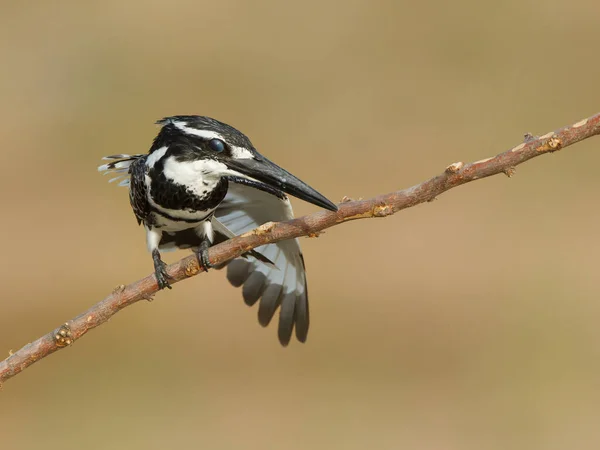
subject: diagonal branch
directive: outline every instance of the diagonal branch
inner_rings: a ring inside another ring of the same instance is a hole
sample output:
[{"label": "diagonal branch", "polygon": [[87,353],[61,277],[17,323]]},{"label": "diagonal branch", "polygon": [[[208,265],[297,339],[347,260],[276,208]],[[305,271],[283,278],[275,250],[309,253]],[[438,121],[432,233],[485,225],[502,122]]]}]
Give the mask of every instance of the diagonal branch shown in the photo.
[{"label": "diagonal branch", "polygon": [[[559,150],[587,138],[600,134],[600,113],[572,125],[539,137],[526,135],[524,142],[509,150],[494,157],[467,164],[457,162],[447,167],[443,173],[409,188],[365,200],[355,201],[344,199],[337,212],[322,211],[285,222],[275,223],[269,222],[249,232],[211,248],[209,255],[211,263],[217,265],[237,257],[251,249],[265,244],[303,236],[313,236],[325,229],[350,220],[389,216],[399,211],[433,199],[448,190],[466,183],[493,175],[503,173],[510,177],[514,172],[516,166],[534,157]],[[68,346],[91,330],[106,322],[112,316],[122,309],[144,299],[150,299],[158,290],[154,274],[126,286],[119,286],[103,300],[57,329],[26,345],[0,363],[0,383],[16,375],[34,363],[60,349]],[[195,255],[182,259],[168,267],[168,272],[173,278],[171,284],[196,275],[201,272]]]}]

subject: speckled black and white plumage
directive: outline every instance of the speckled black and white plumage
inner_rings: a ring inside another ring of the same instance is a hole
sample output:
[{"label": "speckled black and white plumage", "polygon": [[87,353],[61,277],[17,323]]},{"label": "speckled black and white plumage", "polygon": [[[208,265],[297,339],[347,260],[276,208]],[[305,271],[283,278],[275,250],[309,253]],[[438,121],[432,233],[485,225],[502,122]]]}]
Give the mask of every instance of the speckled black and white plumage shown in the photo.
[{"label": "speckled black and white plumage", "polygon": [[[159,286],[168,288],[168,281],[160,255],[160,251],[182,248],[200,249],[250,230],[268,221],[281,221],[293,218],[293,211],[284,191],[312,203],[333,210],[337,209],[330,201],[289,173],[275,165],[258,153],[246,136],[231,126],[207,117],[197,116],[173,116],[157,122],[162,126],[147,155],[116,155],[104,158],[111,161],[98,169],[118,175],[110,181],[120,180],[120,185],[129,186],[130,202],[138,223],[143,224],[146,230],[148,249],[152,252]],[[287,345],[294,331],[298,340],[305,342],[309,327],[308,295],[304,262],[298,239],[265,245],[227,264],[227,277],[234,286],[242,286],[243,299],[249,306],[259,302],[258,313],[259,324],[267,326],[279,307],[278,337],[281,343]]]}]

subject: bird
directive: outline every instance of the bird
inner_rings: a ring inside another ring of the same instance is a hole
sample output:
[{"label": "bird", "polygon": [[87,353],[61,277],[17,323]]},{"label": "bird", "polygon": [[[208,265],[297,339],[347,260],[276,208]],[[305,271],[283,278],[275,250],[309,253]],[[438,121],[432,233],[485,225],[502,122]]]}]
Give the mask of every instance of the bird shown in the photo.
[{"label": "bird", "polygon": [[[194,115],[179,115],[164,118],[156,122],[160,129],[146,154],[119,154],[103,157],[108,162],[98,167],[99,172],[117,175],[109,181],[129,188],[129,200],[138,224],[145,227],[147,247],[152,256],[155,276],[159,289],[171,288],[166,267],[160,252],[180,249],[190,249],[196,253],[200,266],[206,270],[213,268],[207,255],[210,246],[241,234],[267,222],[291,220],[294,216],[288,194],[329,211],[337,211],[337,205],[314,189],[258,152],[248,137],[233,127],[210,117]],[[305,265],[298,238],[261,246],[227,263],[227,280],[235,287],[242,287],[243,300],[250,307],[258,302],[258,322],[266,328],[279,308],[278,339],[284,347],[288,345],[294,331],[297,341],[306,342],[310,323]]]}]

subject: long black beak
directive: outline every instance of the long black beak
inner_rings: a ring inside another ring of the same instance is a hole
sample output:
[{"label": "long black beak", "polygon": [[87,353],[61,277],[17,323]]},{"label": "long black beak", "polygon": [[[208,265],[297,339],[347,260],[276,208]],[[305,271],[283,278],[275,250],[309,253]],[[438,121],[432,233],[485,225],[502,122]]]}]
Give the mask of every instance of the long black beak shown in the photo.
[{"label": "long black beak", "polygon": [[296,177],[261,155],[256,155],[255,158],[239,159],[232,159],[227,161],[226,165],[232,169],[250,178],[266,184],[300,199],[331,211],[337,211],[337,206],[317,191],[300,180]]}]

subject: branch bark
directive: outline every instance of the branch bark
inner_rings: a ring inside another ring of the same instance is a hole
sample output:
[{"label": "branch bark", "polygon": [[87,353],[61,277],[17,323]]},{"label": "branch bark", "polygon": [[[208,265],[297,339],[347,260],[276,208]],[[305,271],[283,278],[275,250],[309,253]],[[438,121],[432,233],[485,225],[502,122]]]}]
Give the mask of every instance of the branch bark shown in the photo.
[{"label": "branch bark", "polygon": [[[212,264],[220,264],[237,257],[251,249],[265,244],[298,237],[315,235],[325,229],[344,222],[366,218],[386,217],[404,209],[433,200],[438,196],[448,190],[466,183],[501,173],[512,176],[516,166],[538,156],[560,150],[587,138],[600,134],[600,113],[571,125],[539,137],[525,135],[525,141],[507,151],[496,156],[471,163],[456,162],[448,166],[443,173],[409,188],[365,200],[355,201],[344,198],[337,213],[322,211],[285,222],[275,223],[269,222],[245,234],[210,248],[209,257]],[[91,330],[101,325],[122,309],[144,299],[150,300],[158,290],[154,274],[130,284],[118,286],[106,298],[55,330],[24,346],[0,363],[0,385],[36,362],[57,351],[70,345]],[[173,279],[172,284],[199,274],[201,270],[195,256],[191,255],[169,266],[167,271]]]}]

